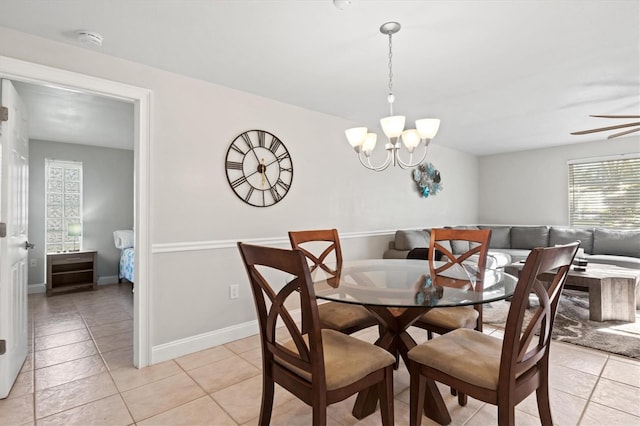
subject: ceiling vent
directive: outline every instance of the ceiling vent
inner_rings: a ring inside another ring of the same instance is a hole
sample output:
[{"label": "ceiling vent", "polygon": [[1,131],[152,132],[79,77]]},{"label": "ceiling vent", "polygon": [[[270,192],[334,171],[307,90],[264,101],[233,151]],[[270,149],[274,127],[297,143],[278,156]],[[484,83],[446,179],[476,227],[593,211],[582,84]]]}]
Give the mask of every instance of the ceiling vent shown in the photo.
[{"label": "ceiling vent", "polygon": [[76,32],[78,42],[90,47],[101,47],[103,40],[103,36],[95,32],[84,30],[80,30]]}]

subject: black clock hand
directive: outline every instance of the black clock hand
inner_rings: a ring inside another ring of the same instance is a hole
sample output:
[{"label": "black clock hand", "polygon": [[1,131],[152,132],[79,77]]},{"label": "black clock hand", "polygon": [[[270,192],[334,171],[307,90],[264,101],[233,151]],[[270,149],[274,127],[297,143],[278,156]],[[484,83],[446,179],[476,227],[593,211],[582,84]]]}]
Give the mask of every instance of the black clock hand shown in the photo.
[{"label": "black clock hand", "polygon": [[260,173],[260,171],[258,170],[255,171],[245,176],[247,178],[248,178],[258,173]]},{"label": "black clock hand", "polygon": [[[265,170],[271,165],[280,161],[280,159],[276,157],[275,159],[266,164],[265,165]],[[253,172],[245,176],[247,179],[252,176],[258,173],[261,173],[261,168],[262,167],[258,168]],[[260,163],[259,159],[258,162]],[[255,151],[254,154],[255,156]],[[268,177],[267,180],[268,182]]]},{"label": "black clock hand", "polygon": [[255,153],[255,149],[251,149],[252,153],[253,153],[255,158],[256,158],[257,162],[260,163],[260,161],[258,157],[256,151]]},{"label": "black clock hand", "polygon": [[269,189],[270,188],[273,186],[271,183],[270,179],[269,179],[268,175],[265,174],[264,176],[265,176]]},{"label": "black clock hand", "polygon": [[[257,173],[262,173],[262,167],[260,167],[256,169],[256,171],[245,176],[247,179],[256,174]],[[264,167],[265,172],[269,166],[279,160],[276,159],[268,164],[265,164]],[[268,177],[267,180],[269,180]],[[265,175],[266,177],[266,172]]]},{"label": "black clock hand", "polygon": [[276,158],[267,164],[266,163],[266,167],[269,167],[270,165],[275,163],[279,161],[279,160],[276,156]]},{"label": "black clock hand", "polygon": [[[271,165],[279,161],[277,158],[266,164],[265,165],[265,172],[267,167],[268,168]],[[246,178],[248,178],[258,173],[261,173],[260,169],[255,169],[257,170],[247,175]]]}]

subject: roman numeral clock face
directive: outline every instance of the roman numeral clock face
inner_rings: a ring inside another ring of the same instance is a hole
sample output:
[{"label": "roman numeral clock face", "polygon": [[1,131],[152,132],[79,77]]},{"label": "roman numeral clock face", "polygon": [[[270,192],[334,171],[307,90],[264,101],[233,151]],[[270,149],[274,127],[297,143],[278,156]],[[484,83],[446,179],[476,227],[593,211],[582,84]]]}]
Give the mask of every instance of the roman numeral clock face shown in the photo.
[{"label": "roman numeral clock face", "polygon": [[290,155],[283,143],[274,134],[261,130],[252,130],[243,133],[236,137],[229,147],[226,157],[226,173],[229,184],[237,196],[246,203],[258,207],[265,207],[273,205],[283,199],[291,187],[293,175],[293,167]]}]

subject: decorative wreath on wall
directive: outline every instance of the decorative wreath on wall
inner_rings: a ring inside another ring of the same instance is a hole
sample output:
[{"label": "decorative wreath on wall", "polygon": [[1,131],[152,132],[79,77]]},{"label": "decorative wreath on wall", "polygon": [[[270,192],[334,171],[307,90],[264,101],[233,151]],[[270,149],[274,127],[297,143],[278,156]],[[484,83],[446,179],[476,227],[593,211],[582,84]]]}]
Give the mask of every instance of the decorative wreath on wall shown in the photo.
[{"label": "decorative wreath on wall", "polygon": [[430,163],[421,163],[413,172],[413,178],[417,185],[419,191],[423,197],[435,196],[443,189],[440,172]]}]

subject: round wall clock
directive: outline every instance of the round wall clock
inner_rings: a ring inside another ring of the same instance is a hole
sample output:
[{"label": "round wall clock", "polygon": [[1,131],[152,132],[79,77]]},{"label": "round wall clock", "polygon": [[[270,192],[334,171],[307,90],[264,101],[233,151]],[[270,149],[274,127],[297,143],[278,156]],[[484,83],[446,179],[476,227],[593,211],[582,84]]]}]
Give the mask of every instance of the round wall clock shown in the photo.
[{"label": "round wall clock", "polygon": [[236,195],[247,204],[258,207],[267,207],[275,204],[282,200],[291,187],[293,175],[293,167],[290,155],[284,144],[274,135],[263,130],[251,130],[242,133],[236,137],[230,145],[226,155],[226,173],[229,184]]}]

